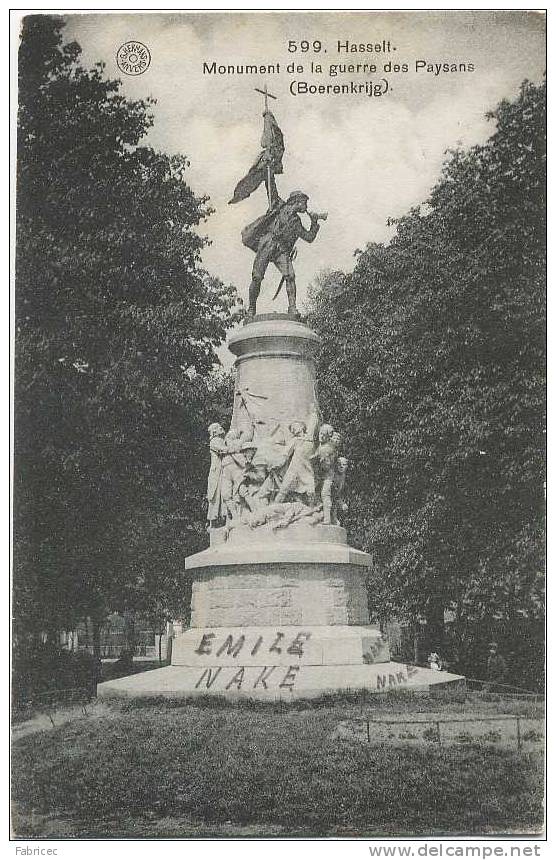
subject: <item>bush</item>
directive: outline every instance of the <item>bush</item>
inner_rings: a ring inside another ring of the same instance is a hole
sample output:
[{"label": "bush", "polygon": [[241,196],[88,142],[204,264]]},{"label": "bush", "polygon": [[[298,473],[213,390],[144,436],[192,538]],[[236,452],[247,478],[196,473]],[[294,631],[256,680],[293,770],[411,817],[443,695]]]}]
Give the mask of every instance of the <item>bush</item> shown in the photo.
[{"label": "bush", "polygon": [[50,643],[33,643],[14,649],[12,691],[13,703],[16,708],[46,693],[81,688],[88,690],[91,695],[96,695],[96,686],[101,676],[101,662],[87,652],[70,652]]}]

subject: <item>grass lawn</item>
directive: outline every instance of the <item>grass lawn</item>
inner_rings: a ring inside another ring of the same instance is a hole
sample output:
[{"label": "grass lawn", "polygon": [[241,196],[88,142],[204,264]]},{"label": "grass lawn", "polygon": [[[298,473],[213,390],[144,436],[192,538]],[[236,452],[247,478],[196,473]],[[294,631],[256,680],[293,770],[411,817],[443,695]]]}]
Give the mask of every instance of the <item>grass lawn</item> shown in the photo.
[{"label": "grass lawn", "polygon": [[[368,743],[338,734],[338,726],[348,720],[361,720],[362,708],[350,702],[322,704],[318,707],[236,706],[209,699],[196,704],[180,702],[115,702],[94,714],[22,736],[13,743],[14,835],[25,838],[106,837],[390,836],[538,832],[543,828],[543,749],[492,746],[476,737],[471,743],[440,745],[424,738],[411,744],[379,737]],[[423,713],[507,712],[542,717],[542,710],[525,703],[440,703],[428,700],[391,699],[364,706],[374,717]]]}]

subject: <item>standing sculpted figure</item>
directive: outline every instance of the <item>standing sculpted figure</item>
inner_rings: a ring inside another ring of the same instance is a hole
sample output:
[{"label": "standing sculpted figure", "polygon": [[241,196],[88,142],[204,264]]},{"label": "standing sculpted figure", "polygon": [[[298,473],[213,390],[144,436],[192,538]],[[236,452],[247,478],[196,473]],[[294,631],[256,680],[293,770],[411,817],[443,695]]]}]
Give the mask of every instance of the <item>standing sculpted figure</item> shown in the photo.
[{"label": "standing sculpted figure", "polygon": [[313,458],[318,464],[321,483],[320,493],[323,507],[323,524],[331,524],[332,520],[333,497],[332,490],[335,478],[338,453],[339,436],[330,424],[323,424],[319,431],[319,444]]},{"label": "standing sculpted figure", "polygon": [[222,496],[222,459],[226,451],[225,432],[224,428],[217,421],[208,426],[209,442],[209,448],[211,456],[211,460],[207,486],[207,494],[208,504],[207,519],[210,526],[214,524],[224,515],[223,511]]},{"label": "standing sculpted figure", "polygon": [[247,460],[242,450],[246,442],[250,442],[253,435],[253,430],[243,433],[232,427],[225,436],[226,450],[222,457],[222,477],[221,492],[224,508],[228,519],[233,518],[239,514],[239,500],[238,489],[242,480]]},{"label": "standing sculpted figure", "polygon": [[214,526],[221,518],[231,518],[236,511],[237,489],[245,464],[245,459],[241,452],[242,447],[253,438],[253,426],[241,432],[231,429],[227,435],[220,423],[216,422],[209,425],[209,448],[211,455],[211,463],[208,477],[207,490],[208,507],[207,516],[209,526]]},{"label": "standing sculpted figure", "polygon": [[315,479],[312,459],[315,449],[315,442],[318,423],[318,418],[315,413],[309,420],[307,425],[301,421],[295,421],[290,424],[290,430],[292,437],[289,446],[288,453],[291,457],[280,488],[275,500],[278,504],[285,501],[290,495],[305,496],[309,505],[313,505],[315,501]]},{"label": "standing sculpted figure", "polygon": [[249,316],[255,316],[258,296],[268,265],[272,262],[281,273],[282,278],[274,296],[276,299],[284,282],[288,299],[288,314],[297,317],[295,272],[293,266],[296,242],[299,238],[307,242],[313,242],[319,230],[318,220],[327,220],[327,213],[309,213],[310,223],[309,230],[304,227],[298,214],[307,212],[308,195],[301,191],[293,191],[286,201],[280,198],[276,186],[275,175],[283,173],[282,160],[285,148],[283,135],[273,114],[268,107],[268,98],[277,99],[265,89],[254,88],[266,99],[263,115],[263,131],[261,141],[262,152],[246,175],[237,183],[230,204],[235,204],[247,198],[263,183],[266,187],[268,206],[266,213],[245,227],[242,232],[242,243],[256,253],[249,290]]},{"label": "standing sculpted figure", "polygon": [[333,499],[331,520],[333,524],[338,524],[338,509],[345,513],[347,506],[343,499],[343,490],[345,483],[349,462],[347,458],[343,456],[339,456],[337,460],[335,474],[332,489],[332,499]]},{"label": "standing sculpted figure", "polygon": [[281,273],[282,279],[276,297],[284,281],[288,300],[288,314],[297,315],[295,274],[292,262],[296,240],[301,239],[310,243],[314,241],[319,230],[318,220],[325,216],[314,213],[309,213],[311,224],[308,231],[303,225],[298,213],[307,212],[308,195],[300,191],[291,192],[286,202],[282,200],[276,195],[268,212],[246,227],[242,232],[242,242],[256,253],[252,271],[252,279],[249,289],[249,314],[253,317],[256,313],[256,305],[262,282],[269,264],[272,262]]}]

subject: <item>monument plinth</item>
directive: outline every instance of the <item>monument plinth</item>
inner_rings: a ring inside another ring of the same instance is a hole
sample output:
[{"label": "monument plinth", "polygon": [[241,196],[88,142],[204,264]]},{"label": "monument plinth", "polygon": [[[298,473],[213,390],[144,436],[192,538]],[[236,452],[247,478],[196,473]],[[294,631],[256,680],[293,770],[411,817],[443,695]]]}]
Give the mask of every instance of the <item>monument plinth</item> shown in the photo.
[{"label": "monument plinth", "polygon": [[191,696],[211,694],[276,699],[317,696],[326,692],[365,689],[377,692],[410,687],[426,690],[462,680],[457,676],[391,662],[387,640],[370,620],[366,579],[373,560],[369,554],[348,546],[346,532],[340,523],[343,487],[348,464],[341,436],[321,418],[316,390],[315,357],[320,341],[316,333],[294,317],[279,314],[256,317],[231,335],[227,344],[237,358],[233,414],[229,431],[214,423],[209,429],[211,460],[208,489],[210,547],[186,559],[186,575],[192,579],[191,627],[174,641],[171,666],[99,685],[99,694]]}]

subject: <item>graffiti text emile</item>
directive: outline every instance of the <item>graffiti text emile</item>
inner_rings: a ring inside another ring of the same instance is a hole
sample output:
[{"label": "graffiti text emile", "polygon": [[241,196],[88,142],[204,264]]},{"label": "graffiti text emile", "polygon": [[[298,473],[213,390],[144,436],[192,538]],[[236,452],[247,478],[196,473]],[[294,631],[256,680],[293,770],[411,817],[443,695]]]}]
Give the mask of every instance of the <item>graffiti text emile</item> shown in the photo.
[{"label": "graffiti text emile", "polygon": [[[250,651],[251,656],[257,655],[262,648],[263,653],[267,651],[271,654],[279,654],[286,653],[290,655],[303,656],[303,646],[311,636],[310,632],[300,632],[288,643],[283,632],[277,631],[270,645],[263,646],[263,636],[259,636]],[[245,644],[245,635],[241,634],[235,641],[231,634],[227,635],[222,644],[215,650],[216,643],[212,641],[216,638],[216,633],[204,633],[197,648],[194,652],[199,655],[214,655],[218,657],[225,655],[237,658]]]}]

